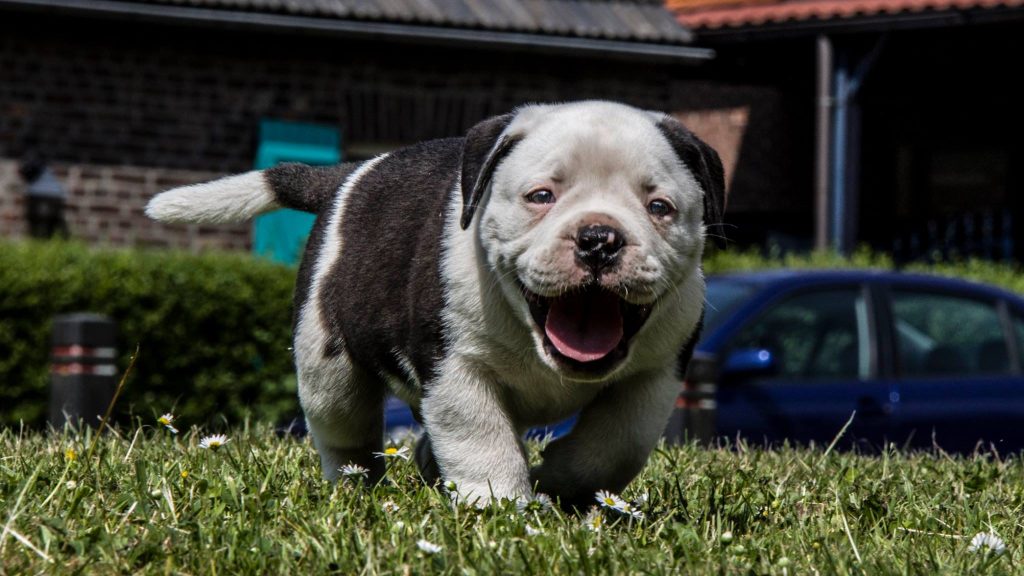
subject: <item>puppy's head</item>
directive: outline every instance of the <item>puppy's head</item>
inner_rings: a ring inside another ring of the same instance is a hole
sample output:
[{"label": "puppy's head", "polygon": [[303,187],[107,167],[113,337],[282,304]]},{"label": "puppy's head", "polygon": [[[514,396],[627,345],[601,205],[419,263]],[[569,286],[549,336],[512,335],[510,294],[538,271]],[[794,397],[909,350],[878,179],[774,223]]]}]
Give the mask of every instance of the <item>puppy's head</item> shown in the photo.
[{"label": "puppy's head", "polygon": [[584,102],[564,105],[532,106],[481,123],[468,134],[463,157],[463,228],[469,227],[477,213],[477,237],[506,299],[532,332],[539,356],[553,369],[572,379],[600,380],[613,373],[629,356],[631,344],[661,300],[697,270],[704,245],[705,226],[719,222],[724,194],[723,168],[717,154],[673,118],[607,102]]}]

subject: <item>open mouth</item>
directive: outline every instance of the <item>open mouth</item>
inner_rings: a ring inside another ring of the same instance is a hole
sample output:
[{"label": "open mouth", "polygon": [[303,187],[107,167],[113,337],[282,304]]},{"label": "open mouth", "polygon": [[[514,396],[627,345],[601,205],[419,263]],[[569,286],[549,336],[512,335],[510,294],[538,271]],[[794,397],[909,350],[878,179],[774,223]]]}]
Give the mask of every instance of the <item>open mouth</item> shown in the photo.
[{"label": "open mouth", "polygon": [[574,371],[597,374],[608,372],[627,355],[631,338],[638,332],[650,315],[652,305],[639,305],[628,303],[616,294],[594,284],[556,297],[544,297],[524,289],[531,314],[538,327],[544,332],[544,349],[561,365]]}]

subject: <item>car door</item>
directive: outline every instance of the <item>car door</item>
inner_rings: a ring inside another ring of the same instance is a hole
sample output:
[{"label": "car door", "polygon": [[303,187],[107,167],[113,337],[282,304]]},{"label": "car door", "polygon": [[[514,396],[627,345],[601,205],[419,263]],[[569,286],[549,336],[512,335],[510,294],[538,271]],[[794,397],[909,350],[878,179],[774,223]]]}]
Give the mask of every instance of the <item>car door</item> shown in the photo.
[{"label": "car door", "polygon": [[[718,396],[718,433],[729,436],[741,435],[753,442],[791,440],[804,443],[828,444],[857,412],[843,440],[880,445],[888,429],[890,389],[875,378],[877,361],[873,333],[872,299],[867,285],[851,284],[805,288],[774,299],[734,332],[724,349]],[[745,370],[742,359],[756,357],[767,361],[754,370]]]},{"label": "car door", "polygon": [[1001,451],[1018,449],[1024,445],[1024,380],[1020,377],[1019,356],[1014,349],[1015,342],[1012,327],[1024,332],[1019,315],[1014,317],[1002,301],[989,297],[895,284],[887,292],[889,328],[894,349],[896,384],[899,394],[899,407],[894,418],[893,440],[914,447],[940,447],[946,451],[969,452],[980,443],[993,445]]}]

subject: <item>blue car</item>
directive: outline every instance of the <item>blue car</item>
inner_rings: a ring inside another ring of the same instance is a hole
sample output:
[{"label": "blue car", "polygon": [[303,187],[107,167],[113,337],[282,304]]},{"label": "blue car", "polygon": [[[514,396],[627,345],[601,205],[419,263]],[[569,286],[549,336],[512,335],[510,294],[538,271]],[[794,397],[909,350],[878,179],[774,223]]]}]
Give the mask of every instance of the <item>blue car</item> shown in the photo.
[{"label": "blue car", "polygon": [[933,276],[875,271],[773,271],[709,277],[705,333],[696,350],[718,366],[714,434],[760,443],[787,440],[828,444],[849,420],[843,443],[877,448],[890,441],[906,447],[939,447],[948,451],[969,452],[980,444],[1004,452],[1024,449],[1024,376],[1021,371],[1024,341],[1024,300],[1011,292],[980,284]]}]

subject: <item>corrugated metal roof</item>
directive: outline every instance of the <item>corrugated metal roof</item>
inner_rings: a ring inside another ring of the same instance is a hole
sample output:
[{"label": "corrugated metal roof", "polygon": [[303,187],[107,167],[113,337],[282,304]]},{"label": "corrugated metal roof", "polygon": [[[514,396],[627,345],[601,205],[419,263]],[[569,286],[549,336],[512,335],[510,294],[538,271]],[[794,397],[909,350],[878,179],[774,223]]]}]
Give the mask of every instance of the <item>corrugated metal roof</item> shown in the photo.
[{"label": "corrugated metal roof", "polygon": [[826,21],[884,16],[896,16],[920,13],[1024,7],[1024,0],[666,0],[666,6],[676,14],[679,21],[693,30],[710,30],[732,28],[744,28],[809,21]]},{"label": "corrugated metal roof", "polygon": [[685,44],[692,41],[692,34],[675,19],[659,0],[327,0],[128,0],[124,3],[187,7],[388,23],[540,34],[609,40]]}]

